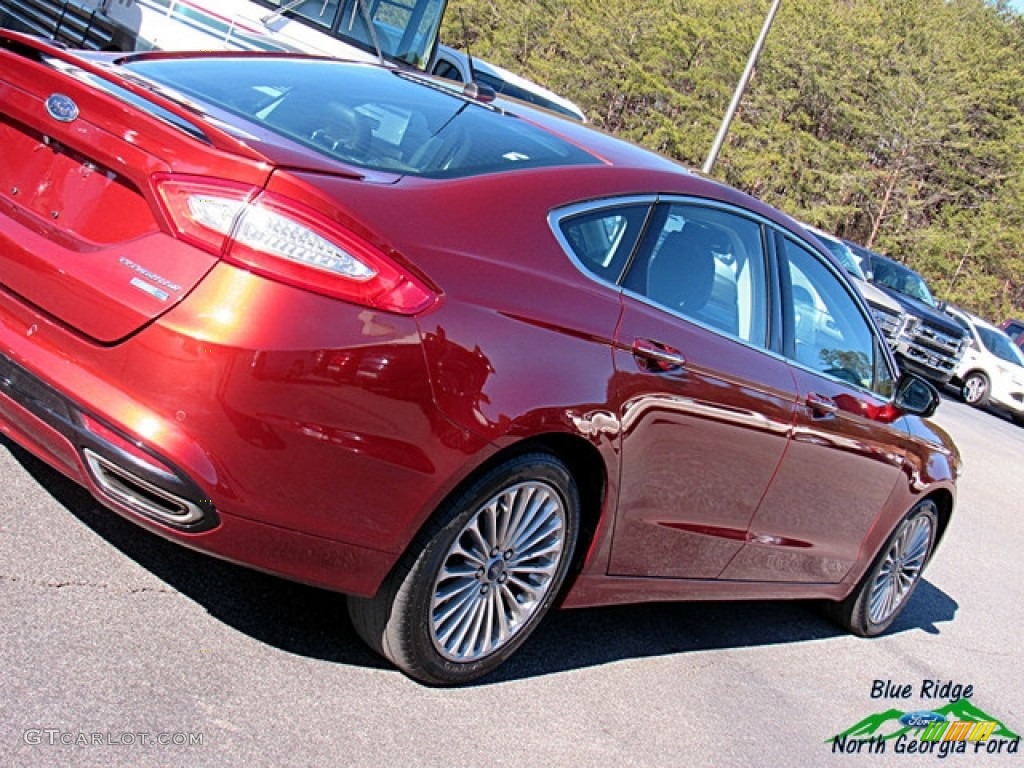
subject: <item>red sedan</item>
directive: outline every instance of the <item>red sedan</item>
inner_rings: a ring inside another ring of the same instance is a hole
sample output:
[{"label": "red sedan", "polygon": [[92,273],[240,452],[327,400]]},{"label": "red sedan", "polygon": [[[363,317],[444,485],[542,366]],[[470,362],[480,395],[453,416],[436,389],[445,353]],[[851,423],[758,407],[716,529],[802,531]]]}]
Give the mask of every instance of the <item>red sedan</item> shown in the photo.
[{"label": "red sedan", "polygon": [[735,190],[699,177],[656,155],[521,104],[482,99],[449,83],[384,67],[304,57],[215,54],[79,54],[5,31],[0,46],[0,430],[140,526],[197,550],[349,595],[351,621],[362,638],[408,674],[429,683],[460,683],[480,677],[515,652],[550,607],[677,599],[824,598],[841,624],[864,636],[885,631],[906,603],[952,516],[959,457],[949,438],[927,420],[939,401],[928,383],[899,373],[866,305],[838,266],[792,219]]}]

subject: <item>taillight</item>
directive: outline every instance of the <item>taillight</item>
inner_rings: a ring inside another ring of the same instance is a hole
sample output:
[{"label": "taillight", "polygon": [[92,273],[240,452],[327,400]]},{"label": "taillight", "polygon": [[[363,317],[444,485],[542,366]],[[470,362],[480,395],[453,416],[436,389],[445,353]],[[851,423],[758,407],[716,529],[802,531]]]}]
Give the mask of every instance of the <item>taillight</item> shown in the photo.
[{"label": "taillight", "polygon": [[318,212],[294,200],[250,186],[196,177],[158,175],[153,180],[166,212],[181,239],[260,275],[328,296],[387,311],[411,315],[428,307],[437,297],[428,287],[399,267],[375,246]]}]

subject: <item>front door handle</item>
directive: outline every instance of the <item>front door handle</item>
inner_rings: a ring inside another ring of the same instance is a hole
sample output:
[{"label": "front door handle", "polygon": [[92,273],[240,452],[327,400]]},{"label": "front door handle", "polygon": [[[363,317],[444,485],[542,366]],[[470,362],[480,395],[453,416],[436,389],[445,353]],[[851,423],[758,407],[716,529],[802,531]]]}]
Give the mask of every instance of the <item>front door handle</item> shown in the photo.
[{"label": "front door handle", "polygon": [[805,403],[811,414],[812,418],[819,419],[826,419],[833,418],[839,409],[838,404],[830,397],[815,393],[809,393],[805,399]]},{"label": "front door handle", "polygon": [[632,352],[639,365],[645,370],[652,372],[665,372],[682,369],[685,365],[686,360],[683,354],[678,350],[668,345],[648,339],[638,339],[633,341]]}]

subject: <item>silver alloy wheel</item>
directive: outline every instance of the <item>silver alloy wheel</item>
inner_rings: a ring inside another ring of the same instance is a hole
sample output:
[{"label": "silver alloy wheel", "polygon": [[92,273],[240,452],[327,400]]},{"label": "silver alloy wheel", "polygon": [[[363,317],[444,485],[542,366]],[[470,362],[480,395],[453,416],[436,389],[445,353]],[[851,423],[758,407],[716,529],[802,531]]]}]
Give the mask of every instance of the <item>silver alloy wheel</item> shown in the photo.
[{"label": "silver alloy wheel", "polygon": [[533,480],[505,488],[480,507],[455,539],[442,564],[432,592],[430,607],[430,635],[436,650],[448,660],[471,663],[498,651],[527,624],[551,587],[566,547],[566,512],[563,500],[556,488],[549,483]]},{"label": "silver alloy wheel", "polygon": [[985,379],[978,375],[970,375],[963,384],[963,396],[967,403],[972,405],[981,401],[986,393],[987,389],[987,383]]},{"label": "silver alloy wheel", "polygon": [[890,546],[880,566],[869,596],[869,620],[875,624],[881,624],[893,616],[913,589],[924,568],[933,538],[932,521],[928,516],[918,515],[905,522]]}]

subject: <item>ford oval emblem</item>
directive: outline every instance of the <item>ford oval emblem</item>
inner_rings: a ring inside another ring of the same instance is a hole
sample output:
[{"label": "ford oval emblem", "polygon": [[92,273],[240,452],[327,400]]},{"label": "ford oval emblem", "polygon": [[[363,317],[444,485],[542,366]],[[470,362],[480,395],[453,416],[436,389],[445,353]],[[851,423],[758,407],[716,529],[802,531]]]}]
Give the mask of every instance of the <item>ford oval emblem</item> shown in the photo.
[{"label": "ford oval emblem", "polygon": [[79,115],[79,109],[76,103],[69,97],[63,94],[55,93],[48,97],[45,103],[48,114],[54,119],[60,122],[68,123],[74,121]]},{"label": "ford oval emblem", "polygon": [[933,711],[917,711],[906,713],[899,718],[899,722],[903,725],[913,728],[923,728],[934,722],[944,722],[947,718],[943,715]]}]

